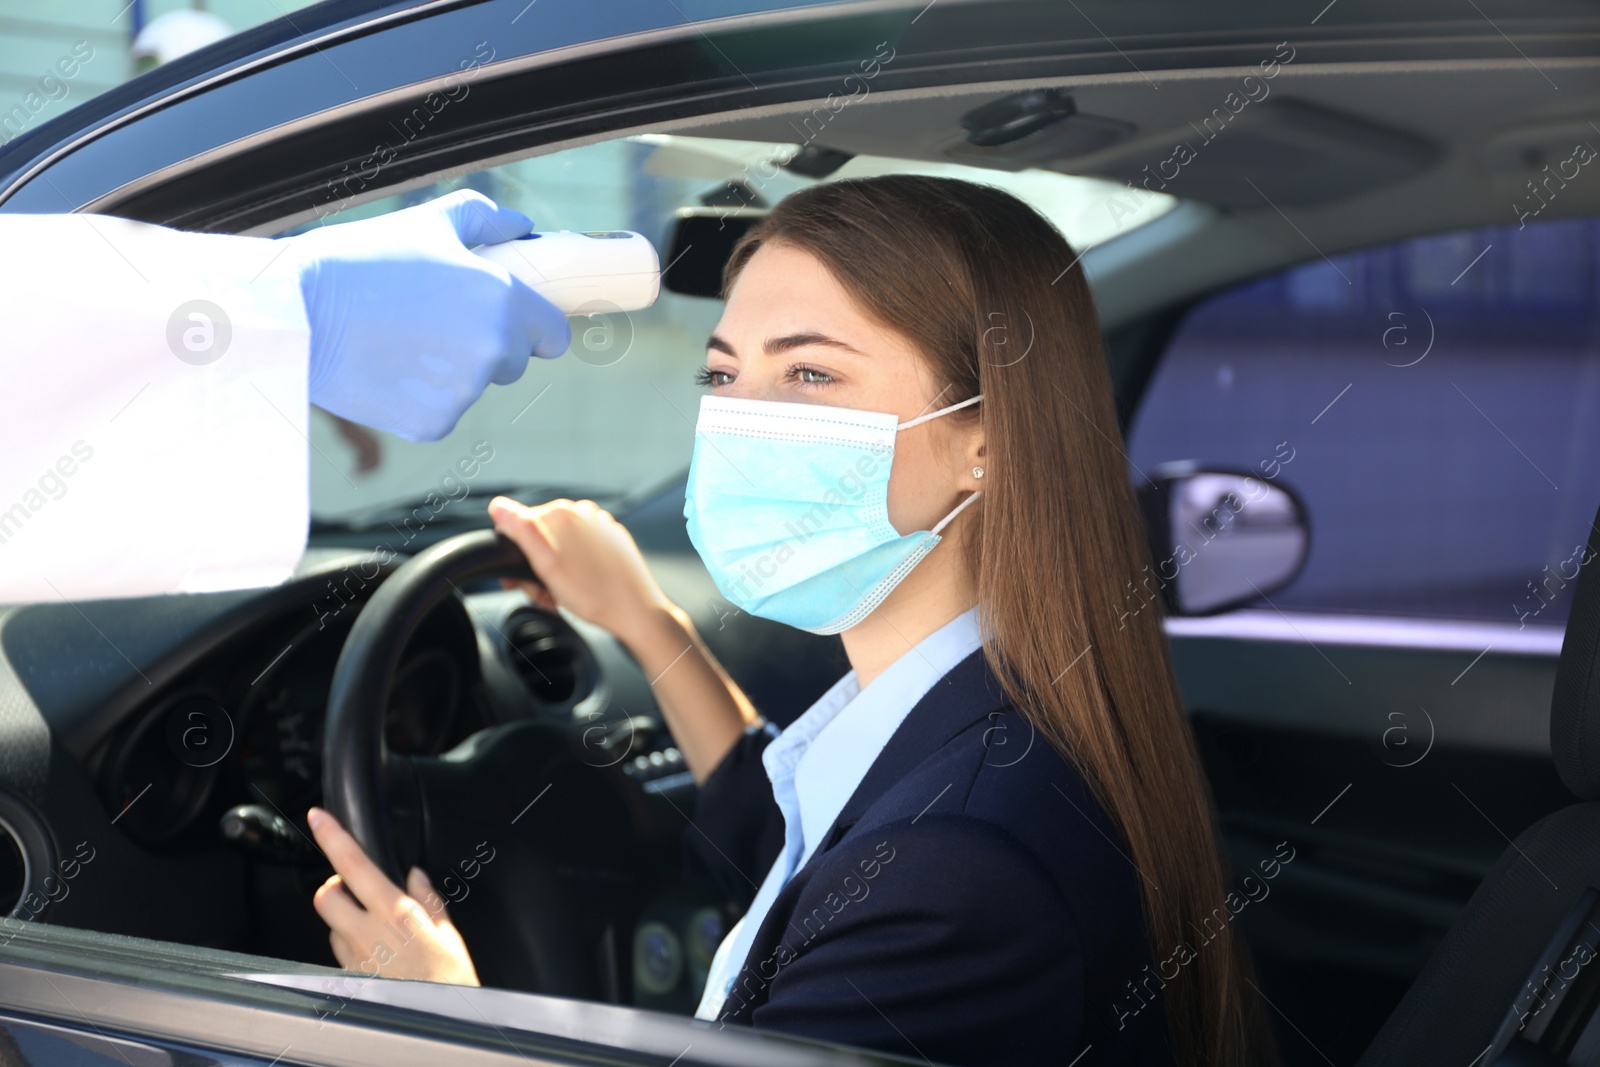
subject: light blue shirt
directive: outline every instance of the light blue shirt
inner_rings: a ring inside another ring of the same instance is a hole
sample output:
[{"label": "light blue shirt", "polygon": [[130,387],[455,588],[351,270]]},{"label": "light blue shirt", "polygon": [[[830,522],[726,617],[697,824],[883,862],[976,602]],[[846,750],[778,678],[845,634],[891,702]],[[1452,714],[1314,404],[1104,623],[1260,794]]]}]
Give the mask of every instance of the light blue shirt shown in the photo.
[{"label": "light blue shirt", "polygon": [[863,690],[852,669],[781,733],[771,722],[747,730],[764,729],[775,737],[762,752],[762,759],[785,822],[785,846],[766,876],[746,914],[730,930],[714,954],[703,995],[694,1017],[714,1020],[735,983],[758,929],[783,885],[808,860],[897,728],[935,683],[981,646],[977,607],[965,611],[902,655]]}]

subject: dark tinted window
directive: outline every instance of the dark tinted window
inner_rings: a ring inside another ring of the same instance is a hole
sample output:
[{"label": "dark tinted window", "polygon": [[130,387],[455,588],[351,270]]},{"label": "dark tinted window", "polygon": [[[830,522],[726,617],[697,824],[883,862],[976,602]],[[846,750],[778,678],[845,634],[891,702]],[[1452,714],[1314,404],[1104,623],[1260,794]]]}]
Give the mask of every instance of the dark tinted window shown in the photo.
[{"label": "dark tinted window", "polygon": [[1227,291],[1202,303],[1186,318],[1164,356],[1130,431],[1130,457],[1143,470],[1172,459],[1263,471],[1262,462],[1292,454],[1276,479],[1301,493],[1311,518],[1311,553],[1301,577],[1271,600],[1281,608],[1423,615],[1538,624],[1564,622],[1600,485],[1600,223],[1584,218],[1485,228],[1412,240],[1307,264]]}]

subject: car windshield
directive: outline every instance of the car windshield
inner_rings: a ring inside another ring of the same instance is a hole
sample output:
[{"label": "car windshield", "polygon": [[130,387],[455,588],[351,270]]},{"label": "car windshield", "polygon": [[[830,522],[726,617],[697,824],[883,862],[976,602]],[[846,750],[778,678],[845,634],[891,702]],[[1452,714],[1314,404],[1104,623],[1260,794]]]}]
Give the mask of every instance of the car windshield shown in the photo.
[{"label": "car windshield", "polygon": [[[719,299],[666,292],[646,311],[572,317],[573,345],[560,360],[534,362],[518,382],[490,388],[444,440],[416,444],[317,412],[312,421],[311,496],[313,519],[321,525],[374,526],[433,494],[460,509],[481,508],[483,494],[513,490],[523,499],[586,495],[617,508],[673,481],[688,467],[701,388],[693,379],[723,305]],[[785,166],[801,145],[669,135],[639,135],[536,156],[328,214],[285,233],[391,212],[459,188],[473,188],[530,216],[538,230],[628,229],[644,234],[665,258],[677,217],[688,208],[711,214],[771,206],[788,193],[819,181]],[[820,181],[903,171],[958,176],[1007,188],[1042,211],[1080,252],[1157,218],[1176,201],[1109,182],[1036,169],[1004,172],[961,165],[857,155]],[[461,471],[474,471],[465,490]]]}]

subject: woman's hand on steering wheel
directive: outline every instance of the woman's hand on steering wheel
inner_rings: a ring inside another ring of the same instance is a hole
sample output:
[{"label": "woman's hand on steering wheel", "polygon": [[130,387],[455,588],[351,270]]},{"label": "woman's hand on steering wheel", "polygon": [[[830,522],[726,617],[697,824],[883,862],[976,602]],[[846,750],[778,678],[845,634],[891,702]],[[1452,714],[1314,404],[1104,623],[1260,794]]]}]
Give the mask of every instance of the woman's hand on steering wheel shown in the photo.
[{"label": "woman's hand on steering wheel", "polygon": [[407,880],[409,893],[394,885],[332,814],[315,806],[308,812],[308,822],[316,842],[337,872],[316,891],[312,904],[330,928],[330,944],[341,967],[366,974],[476,986],[480,983],[463,940],[449,918],[445,905],[420,868],[412,868]]},{"label": "woman's hand on steering wheel", "polygon": [[530,507],[504,496],[491,500],[488,511],[498,532],[510,538],[522,549],[540,582],[507,582],[508,586],[525,588],[533,602],[548,609],[562,607],[588,622],[606,629],[628,646],[651,617],[672,606],[650,572],[631,534],[609,513],[590,500],[556,500]]}]

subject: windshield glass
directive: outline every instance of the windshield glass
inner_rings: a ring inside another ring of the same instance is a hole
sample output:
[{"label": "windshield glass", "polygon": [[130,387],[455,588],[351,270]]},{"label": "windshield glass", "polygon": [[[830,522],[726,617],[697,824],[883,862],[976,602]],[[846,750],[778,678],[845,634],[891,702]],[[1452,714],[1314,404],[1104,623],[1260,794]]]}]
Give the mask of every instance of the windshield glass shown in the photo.
[{"label": "windshield glass", "polygon": [[[447,438],[415,444],[316,412],[312,421],[311,498],[313,517],[320,523],[371,525],[430,494],[474,500],[458,506],[482,509],[479,494],[517,488],[525,501],[559,495],[591,497],[615,507],[671,483],[688,468],[701,388],[692,378],[704,360],[705,342],[721,314],[721,300],[664,291],[656,303],[644,311],[572,317],[573,347],[560,360],[532,362],[523,378],[509,386],[491,386]],[[528,215],[539,230],[635,230],[654,242],[665,263],[677,216],[687,208],[711,213],[772,206],[785,195],[817,181],[782,166],[801,146],[670,135],[638,135],[529,158],[330,214],[288,232],[380,214],[468,186]],[[1005,172],[952,164],[856,155],[821,181],[897,172],[953,175],[1004,187],[1029,202],[1055,223],[1080,251],[1148,222],[1172,206],[1172,199],[1143,193],[1136,212],[1127,211],[1126,189],[1119,184],[1040,170]],[[466,491],[460,487],[466,470],[473,470]]]}]

